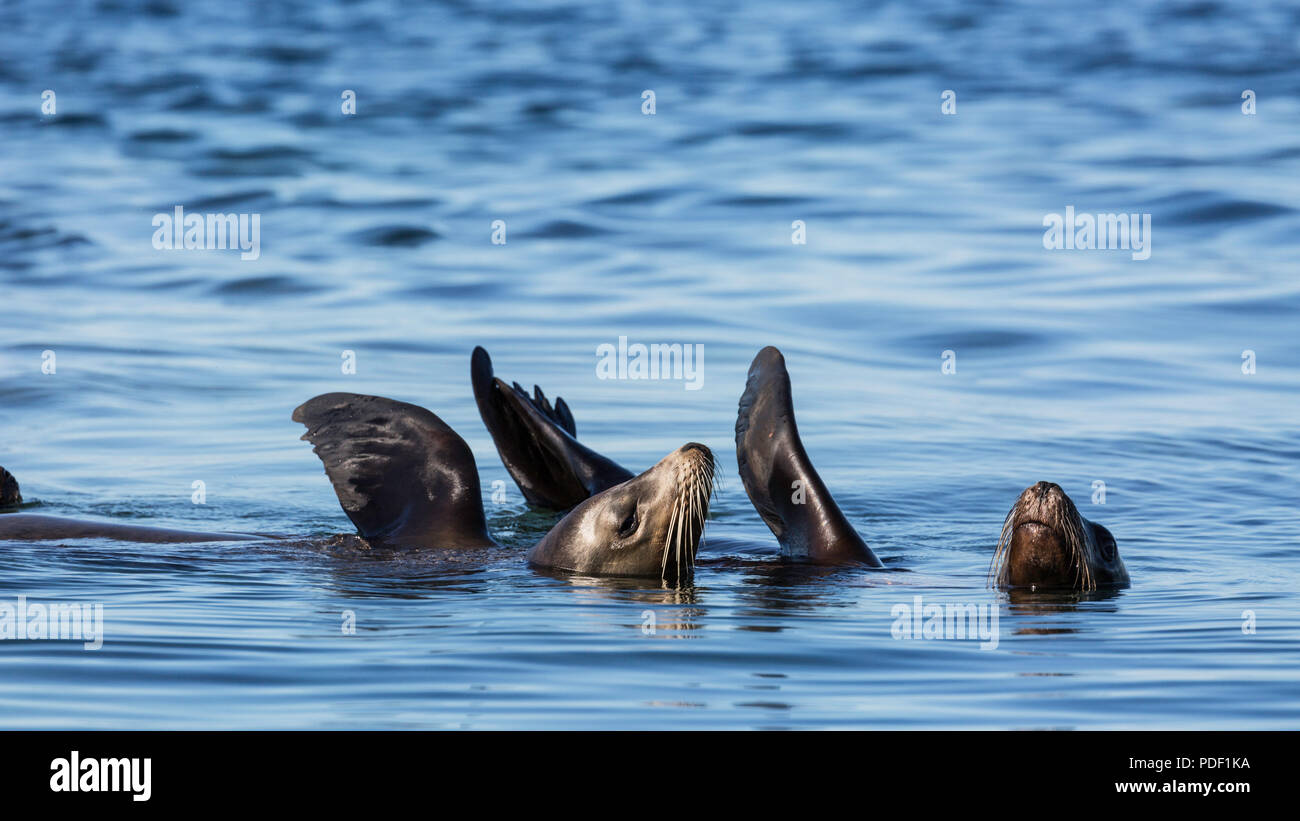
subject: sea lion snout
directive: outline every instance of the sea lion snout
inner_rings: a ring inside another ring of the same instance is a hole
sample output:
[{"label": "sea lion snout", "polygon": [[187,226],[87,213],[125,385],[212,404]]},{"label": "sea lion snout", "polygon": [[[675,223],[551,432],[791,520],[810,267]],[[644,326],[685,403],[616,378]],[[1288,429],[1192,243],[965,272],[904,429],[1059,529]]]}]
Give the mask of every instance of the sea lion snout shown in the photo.
[{"label": "sea lion snout", "polygon": [[[715,464],[715,460],[711,449],[701,443],[689,442],[670,452],[646,473],[662,470],[670,471],[683,481],[694,474],[707,472],[711,482]],[[681,485],[673,492],[679,495],[686,492],[686,485]]]},{"label": "sea lion snout", "polygon": [[713,455],[710,449],[706,446],[702,444],[694,442],[689,442],[678,449],[677,454],[687,455],[693,452],[700,454],[706,458],[711,462],[713,461]]},{"label": "sea lion snout", "polygon": [[1042,500],[1051,497],[1065,497],[1064,491],[1058,484],[1046,481],[1039,481],[1025,490],[1022,494],[1022,499],[1026,497],[1036,498]]},{"label": "sea lion snout", "polygon": [[1068,514],[1067,510],[1072,504],[1060,486],[1051,482],[1041,481],[1023,490],[1013,510],[1015,517],[1013,524],[1036,521],[1045,524],[1053,524]]},{"label": "sea lion snout", "polygon": [[1016,526],[1011,536],[1008,561],[1010,582],[1018,586],[1038,584],[1065,577],[1071,569],[1069,562],[1070,552],[1064,545],[1060,534],[1052,527],[1037,521],[1027,521]]},{"label": "sea lion snout", "polygon": [[1029,490],[1036,491],[1040,498],[1048,495],[1054,492],[1057,494],[1063,494],[1061,487],[1056,483],[1044,481],[1040,481],[1033,486]]}]

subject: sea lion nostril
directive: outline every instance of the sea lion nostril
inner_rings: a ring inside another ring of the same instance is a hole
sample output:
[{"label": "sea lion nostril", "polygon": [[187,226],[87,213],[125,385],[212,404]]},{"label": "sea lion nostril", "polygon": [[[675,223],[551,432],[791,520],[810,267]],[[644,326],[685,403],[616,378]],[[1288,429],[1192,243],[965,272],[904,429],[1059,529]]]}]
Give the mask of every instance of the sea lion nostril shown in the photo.
[{"label": "sea lion nostril", "polygon": [[1040,481],[1033,486],[1031,490],[1035,491],[1039,499],[1045,499],[1054,491],[1058,493],[1062,492],[1060,486],[1054,483],[1045,481]]}]

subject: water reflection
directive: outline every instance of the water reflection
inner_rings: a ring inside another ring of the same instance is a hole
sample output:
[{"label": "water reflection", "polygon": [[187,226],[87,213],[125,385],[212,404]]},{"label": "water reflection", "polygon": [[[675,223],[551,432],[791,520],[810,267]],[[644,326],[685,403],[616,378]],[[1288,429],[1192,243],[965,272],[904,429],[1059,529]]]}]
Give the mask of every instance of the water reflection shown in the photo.
[{"label": "water reflection", "polygon": [[1126,592],[1123,588],[1114,588],[1089,591],[1012,589],[1005,591],[1008,615],[1017,619],[1028,618],[1047,619],[1047,624],[1017,623],[1013,632],[1017,635],[1055,635],[1076,633],[1081,631],[1079,619],[1065,617],[1083,610],[1091,614],[1119,612],[1118,600]]},{"label": "water reflection", "polygon": [[699,604],[699,589],[694,586],[677,587],[662,581],[633,578],[585,576],[549,569],[533,568],[536,574],[565,582],[565,588],[574,593],[578,600],[585,603],[608,602],[627,605],[636,615],[637,622],[617,622],[620,626],[637,630],[646,636],[686,638],[690,632],[700,629],[699,620],[706,615],[707,609]]}]

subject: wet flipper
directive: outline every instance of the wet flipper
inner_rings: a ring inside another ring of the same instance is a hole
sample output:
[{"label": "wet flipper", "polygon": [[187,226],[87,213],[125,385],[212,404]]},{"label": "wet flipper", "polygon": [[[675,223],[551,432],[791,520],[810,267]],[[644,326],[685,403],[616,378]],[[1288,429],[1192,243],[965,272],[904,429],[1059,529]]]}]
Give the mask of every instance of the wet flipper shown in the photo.
[{"label": "wet flipper", "polygon": [[882,564],[844,516],[811,463],[799,437],[793,411],[789,376],[781,352],[771,345],[759,352],[750,366],[745,391],[740,399],[735,430],[739,473],[747,493],[758,513],[776,536],[786,557],[817,563],[859,563],[881,568]]},{"label": "wet flipper", "polygon": [[517,383],[510,385],[494,376],[490,355],[481,347],[476,347],[472,355],[471,372],[474,394],[481,415],[503,462],[528,502],[534,505],[565,510],[595,494],[633,478],[633,473],[577,442],[574,416],[565,401],[557,397],[553,406],[537,385],[532,397]]},{"label": "wet flipper", "polygon": [[22,504],[22,498],[18,482],[15,477],[4,468],[0,466],[0,508],[4,508],[16,506]]},{"label": "wet flipper", "polygon": [[433,413],[418,406],[381,397],[331,392],[309,400],[293,411],[293,420],[308,426],[302,439],[312,442],[343,508],[363,538],[374,544],[400,548],[472,547],[495,545],[487,531],[478,474],[472,452],[461,437]]}]

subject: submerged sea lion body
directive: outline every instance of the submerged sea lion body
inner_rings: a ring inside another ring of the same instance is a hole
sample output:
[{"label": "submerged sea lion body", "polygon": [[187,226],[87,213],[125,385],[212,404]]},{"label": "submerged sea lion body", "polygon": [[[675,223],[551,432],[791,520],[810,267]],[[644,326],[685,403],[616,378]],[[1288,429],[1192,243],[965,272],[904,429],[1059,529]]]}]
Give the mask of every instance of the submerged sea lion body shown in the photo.
[{"label": "submerged sea lion body", "polygon": [[276,537],[250,534],[193,531],[116,523],[92,520],[84,520],[38,514],[11,513],[0,515],[0,541],[39,541],[102,538],[141,543],[185,543],[264,540]]},{"label": "submerged sea lion body", "polygon": [[[28,513],[0,513],[0,541],[36,541],[102,538],[145,543],[184,543],[262,540],[276,537],[251,534],[193,531],[91,520],[84,520]],[[10,472],[0,466],[0,510],[21,505],[22,499],[19,484]]]}]

